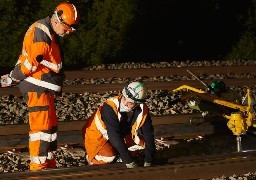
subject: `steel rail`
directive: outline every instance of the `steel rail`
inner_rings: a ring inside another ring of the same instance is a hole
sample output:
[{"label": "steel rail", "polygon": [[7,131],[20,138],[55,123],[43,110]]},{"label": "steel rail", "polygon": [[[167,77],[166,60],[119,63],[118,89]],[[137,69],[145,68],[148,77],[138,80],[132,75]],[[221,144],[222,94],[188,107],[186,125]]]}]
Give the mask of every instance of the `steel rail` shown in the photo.
[{"label": "steel rail", "polygon": [[46,170],[33,172],[28,171],[19,173],[11,173],[1,174],[1,178],[10,180],[25,179],[72,179],[85,179],[87,178],[92,180],[97,179],[101,180],[123,179],[121,180],[140,179],[177,179],[181,180],[194,179],[208,179],[217,178],[223,176],[223,175],[227,177],[235,174],[240,175],[250,172],[255,172],[256,154],[255,152],[242,152],[240,153],[227,154],[217,155],[205,155],[193,157],[183,157],[171,159],[156,163],[155,167],[151,167],[145,168],[141,167],[133,169],[126,169],[123,163],[119,163],[97,166],[86,166],[67,168],[62,168],[50,170]]},{"label": "steel rail", "polygon": [[116,77],[123,78],[128,78],[147,77],[151,77],[155,75],[160,76],[170,76],[172,75],[187,76],[189,75],[187,71],[187,69],[188,69],[196,75],[198,76],[202,74],[207,74],[205,75],[214,74],[220,74],[233,73],[237,74],[246,73],[255,73],[256,65],[251,65],[249,66],[212,66],[190,67],[181,67],[159,68],[149,68],[127,69],[120,69],[98,70],[92,70],[70,71],[65,71],[66,79],[71,80],[71,79],[88,78],[86,79],[95,78],[112,78]]},{"label": "steel rail", "polygon": [[[152,120],[154,128],[154,132],[156,137],[177,137],[175,138],[184,137],[194,137],[200,135],[212,134],[215,131],[214,126],[208,123],[204,123],[199,126],[194,126],[189,123],[190,118],[200,116],[200,114],[185,114],[183,115],[157,116],[153,116]],[[18,124],[16,125],[0,125],[0,152],[10,149],[17,148],[23,148],[28,146],[28,140],[29,124]],[[69,144],[77,144],[75,143],[83,144],[82,129],[86,121],[71,121],[67,122],[59,122],[58,131],[58,145]]]},{"label": "steel rail", "polygon": [[[132,78],[145,77],[166,76],[177,75],[184,76],[188,76],[187,69],[193,72],[197,77],[203,74],[207,75],[212,74],[221,74],[234,73],[238,74],[245,73],[255,73],[256,66],[213,66],[209,67],[205,66],[203,67],[184,67],[162,68],[134,69],[110,70],[92,70],[70,71],[65,72],[67,81],[68,80],[83,78],[85,79],[96,78],[112,78],[116,77],[121,78]],[[74,93],[95,92],[104,93],[108,91],[117,91],[123,88],[124,83],[112,83],[110,84],[99,84],[71,85],[67,85],[63,87],[63,93]],[[181,81],[157,82],[147,82],[148,90],[167,90],[174,89],[182,85],[186,84],[190,86],[205,88],[198,81],[194,80]],[[255,79],[251,78],[243,78],[239,79],[225,79],[225,83],[229,86],[248,86],[255,85]],[[10,87],[6,88],[0,88],[0,95],[13,94],[11,95],[21,96],[20,90],[16,87]],[[208,82],[213,80],[204,80],[205,83],[210,83]]]},{"label": "steel rail", "polygon": [[[118,91],[124,87],[125,83],[113,83],[111,84],[87,84],[71,85],[67,85],[63,87],[63,93],[80,93],[91,92],[104,93],[110,91]],[[147,86],[149,90],[172,90],[184,84],[195,87],[205,89],[205,87],[203,87],[201,83],[196,80],[184,80],[180,81],[175,81],[151,82],[147,82]],[[253,78],[242,78],[240,79],[225,79],[225,83],[230,87],[237,86],[251,86],[255,85],[255,79]],[[1,88],[0,91],[0,95],[8,95],[8,94],[16,96],[20,96],[22,95],[17,87],[9,87],[5,88]],[[209,83],[208,81],[213,81],[211,80],[207,80],[204,82]]]},{"label": "steel rail", "polygon": [[[223,175],[228,176],[235,174],[241,174],[255,171],[256,154],[252,153],[237,153],[232,156],[211,158],[208,156],[195,157],[191,159],[169,159],[170,165],[166,159],[154,167],[133,169],[126,169],[123,164],[112,164],[104,166],[86,166],[82,167],[58,169],[35,172],[9,173],[1,174],[0,178],[13,180],[20,179],[76,179],[80,178],[101,179],[142,179],[146,178],[169,179],[209,179],[215,177],[219,177]],[[154,74],[158,76],[181,75],[187,75],[186,68],[161,68],[155,69],[117,70],[86,71],[74,72],[66,72],[66,78],[69,79],[79,78],[126,77],[128,74],[130,78],[146,76],[150,76]],[[163,117],[156,117],[153,121],[156,133],[160,136],[169,136],[177,133],[175,135],[212,133],[214,131],[213,127],[207,125],[203,127],[197,126],[193,126],[183,125],[182,127],[180,123],[187,122],[188,117],[182,120],[178,120],[180,116],[173,116],[173,122],[170,117],[161,118]],[[28,136],[26,135],[29,130],[28,125],[0,126],[0,143],[9,142],[14,144],[4,147],[9,148],[14,145],[17,146],[27,146]],[[60,143],[75,142],[74,140],[81,141],[78,137],[82,138],[80,134],[84,121],[73,121],[71,122],[60,122],[59,127]],[[228,73],[244,73],[255,72],[255,66],[233,66],[231,67],[225,66],[223,67],[195,67],[189,68],[195,75],[206,74],[214,74],[222,72]],[[88,85],[80,85],[64,86],[63,91],[67,93],[100,92],[119,90],[125,85],[121,83],[119,84],[111,84]],[[205,88],[197,81],[193,80],[189,81],[151,82],[147,82],[150,90],[171,90],[185,84],[196,87],[200,87]],[[255,85],[255,79],[225,79],[225,83],[229,86],[246,86]],[[15,87],[9,88],[0,88],[0,95],[8,94],[19,95],[19,90]],[[192,131],[193,127],[197,127]],[[15,135],[13,132],[15,128]]]}]

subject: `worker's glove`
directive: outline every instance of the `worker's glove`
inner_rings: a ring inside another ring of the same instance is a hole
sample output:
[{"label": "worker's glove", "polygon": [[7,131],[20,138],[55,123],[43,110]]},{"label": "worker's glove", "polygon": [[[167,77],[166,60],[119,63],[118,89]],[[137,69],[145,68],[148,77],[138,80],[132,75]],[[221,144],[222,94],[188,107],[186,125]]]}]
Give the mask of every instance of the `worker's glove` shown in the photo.
[{"label": "worker's glove", "polygon": [[125,165],[127,166],[125,167],[130,168],[137,168],[139,166],[134,162],[131,163]]},{"label": "worker's glove", "polygon": [[144,167],[150,167],[154,165],[152,163],[144,162]]},{"label": "worker's glove", "polygon": [[196,106],[197,105],[195,100],[190,100],[188,103],[189,106]]},{"label": "worker's glove", "polygon": [[19,84],[19,82],[21,81],[17,80],[11,76],[13,71],[10,72],[12,73],[3,75],[0,77],[1,78],[0,81],[0,87],[5,87],[14,86],[18,84]]},{"label": "worker's glove", "polygon": [[6,75],[1,76],[1,84],[0,82],[1,86],[2,87],[7,87],[12,85],[12,78],[8,75],[10,74],[6,74]]}]

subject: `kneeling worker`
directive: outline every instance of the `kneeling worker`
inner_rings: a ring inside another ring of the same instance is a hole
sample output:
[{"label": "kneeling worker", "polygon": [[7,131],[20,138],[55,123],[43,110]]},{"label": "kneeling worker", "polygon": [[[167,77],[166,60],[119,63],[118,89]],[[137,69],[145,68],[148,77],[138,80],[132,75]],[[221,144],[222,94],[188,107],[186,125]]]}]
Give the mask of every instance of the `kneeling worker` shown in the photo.
[{"label": "kneeling worker", "polygon": [[144,167],[152,166],[154,161],[155,148],[154,139],[154,132],[151,119],[147,105],[145,104],[145,100],[147,91],[143,83],[137,82],[133,82],[123,88],[121,95],[107,99],[87,121],[83,129],[83,133],[85,141],[85,148],[87,153],[86,158],[89,165],[96,165],[110,163],[114,161],[118,154],[128,169],[138,167],[137,163],[135,162],[135,158],[140,152],[144,151]]}]

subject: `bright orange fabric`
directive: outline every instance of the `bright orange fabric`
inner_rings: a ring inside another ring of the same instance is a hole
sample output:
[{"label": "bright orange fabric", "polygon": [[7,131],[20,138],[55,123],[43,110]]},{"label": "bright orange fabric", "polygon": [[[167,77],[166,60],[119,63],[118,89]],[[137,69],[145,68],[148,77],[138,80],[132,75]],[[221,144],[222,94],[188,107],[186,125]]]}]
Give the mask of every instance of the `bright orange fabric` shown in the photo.
[{"label": "bright orange fabric", "polygon": [[29,113],[30,133],[36,132],[44,130],[50,130],[53,126],[57,126],[57,118],[55,109],[54,104],[54,95],[52,94],[44,94],[46,93],[41,94],[39,98],[38,97],[38,93],[36,92],[29,92],[28,95],[28,99],[27,104],[29,109],[29,107],[43,106],[47,106],[49,107],[49,111],[30,112]]},{"label": "bright orange fabric", "polygon": [[[49,93],[58,93],[62,85],[61,78],[55,81],[54,76],[52,71],[60,74],[62,66],[62,61],[59,46],[55,39],[54,31],[51,26],[51,17],[47,17],[32,24],[27,31],[24,37],[21,56],[20,54],[16,67],[21,69],[14,69],[14,76],[25,78],[19,85],[22,93],[25,93],[27,104],[29,111],[29,118],[30,130],[29,135],[30,139],[29,143],[31,163],[29,168],[32,170],[44,169],[48,167],[56,167],[56,163],[51,152],[55,150],[57,145],[57,118],[54,103],[54,95]],[[50,85],[55,85],[54,88],[49,88],[47,83],[45,86],[46,80],[49,80]],[[50,77],[43,76],[47,73]],[[51,82],[52,78],[54,82]],[[48,157],[48,152],[50,152]]]},{"label": "bright orange fabric", "polygon": [[[106,143],[109,143],[107,139],[104,138],[102,134],[98,129],[96,125],[95,119],[98,118],[100,119],[100,122],[103,128],[106,129],[106,126],[102,120],[100,111],[102,107],[100,106],[96,112],[87,120],[85,125],[82,130],[84,138],[84,142],[89,161],[93,161],[94,157],[96,156]],[[135,145],[134,139],[133,141],[135,129],[142,126],[144,123],[146,119],[147,114],[146,113],[142,115],[142,119],[138,127],[137,125],[137,120],[132,127],[132,131],[130,137],[130,138],[133,142]],[[113,108],[114,112],[118,113],[116,104],[111,100],[107,100],[106,102]],[[145,145],[144,140],[145,139],[141,138],[139,144],[140,145],[144,147]],[[144,111],[142,112],[148,112],[146,108],[148,107],[144,106],[143,105]],[[129,146],[130,148],[130,141],[127,141]],[[115,98],[119,99],[121,98],[117,96]]]},{"label": "bright orange fabric", "polygon": [[[45,42],[33,42],[36,23],[33,23],[27,31],[25,37],[24,37],[22,53],[19,58],[21,62],[21,70],[24,75],[33,77],[39,79],[41,79],[41,75],[49,72],[51,70],[38,62],[37,63],[36,57],[39,55],[43,55],[43,58],[54,64],[58,64],[61,63],[61,57],[59,47],[55,40],[54,35],[51,35],[52,41],[50,46]],[[28,70],[24,63],[27,59],[28,61],[31,65],[36,67],[36,71],[30,70]],[[51,69],[57,73],[60,71],[58,70],[57,70]]]},{"label": "bright orange fabric", "polygon": [[[29,92],[28,95],[28,99],[27,104],[29,108],[44,106],[49,106],[48,110],[42,111],[33,112],[29,112],[29,118],[30,130],[29,134],[37,133],[41,131],[47,130],[51,130],[55,125],[56,127],[58,123],[54,105],[54,95],[50,94],[42,94],[38,98],[38,93],[34,92]],[[33,170],[37,170],[56,167],[56,163],[55,159],[51,159],[53,160],[47,160],[45,163],[39,164],[31,162],[30,165],[30,169]],[[29,144],[29,150],[30,156],[39,156],[41,144],[42,143],[38,140],[39,141],[30,141]],[[49,148],[48,151],[52,151]]]},{"label": "bright orange fabric", "polygon": [[100,115],[99,110],[94,114],[94,116],[92,116],[88,119],[86,124],[84,128],[85,145],[87,154],[89,156],[89,160],[92,161],[93,159],[100,150],[104,145],[107,141],[100,132],[99,130],[98,132],[96,125],[94,121],[94,118],[96,114],[99,115]]},{"label": "bright orange fabric", "polygon": [[[115,149],[112,146],[109,142],[109,141],[105,143],[101,148],[97,154],[98,155],[107,157],[111,157],[116,155]],[[106,162],[101,160],[97,160],[94,158],[90,161],[95,165],[106,164]]]}]

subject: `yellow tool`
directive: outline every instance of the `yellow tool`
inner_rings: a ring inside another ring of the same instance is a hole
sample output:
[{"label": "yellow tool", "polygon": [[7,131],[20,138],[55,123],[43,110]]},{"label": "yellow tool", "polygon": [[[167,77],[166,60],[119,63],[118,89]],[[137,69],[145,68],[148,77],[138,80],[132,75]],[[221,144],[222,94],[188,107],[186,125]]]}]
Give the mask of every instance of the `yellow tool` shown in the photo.
[{"label": "yellow tool", "polygon": [[254,123],[255,117],[255,111],[252,105],[252,96],[249,88],[247,91],[246,97],[248,101],[247,105],[240,105],[236,103],[230,102],[217,96],[213,94],[210,94],[203,90],[188,86],[189,85],[183,85],[173,90],[173,92],[184,91],[194,91],[193,95],[196,96],[201,99],[207,100],[214,103],[215,104],[220,105],[234,109],[234,112],[230,115],[232,116],[224,115],[224,119],[225,118],[229,120],[227,124],[228,128],[232,131],[234,135],[238,135],[245,134],[249,126],[256,126],[255,121]]},{"label": "yellow tool", "polygon": [[[207,92],[209,86],[207,86],[204,82],[203,84],[207,87],[206,91],[192,87],[187,85],[183,85],[173,90],[174,93],[180,91],[184,91],[188,92],[190,91],[189,97],[193,96],[194,98],[199,100],[201,99],[214,103],[214,104],[222,106],[227,107],[232,111],[230,115],[223,114],[223,117],[227,119],[228,120],[227,125],[227,127],[231,130],[233,134],[237,136],[236,141],[237,139],[237,151],[240,152],[241,150],[241,139],[240,135],[246,134],[248,127],[252,127],[250,126],[256,127],[255,111],[253,107],[255,101],[249,88],[248,88],[246,93],[245,98],[247,102],[242,104],[235,103],[221,97],[215,94],[210,94],[208,90]],[[196,77],[197,80],[200,80],[194,74],[187,70],[192,76]],[[202,82],[201,79],[200,82]]]}]

